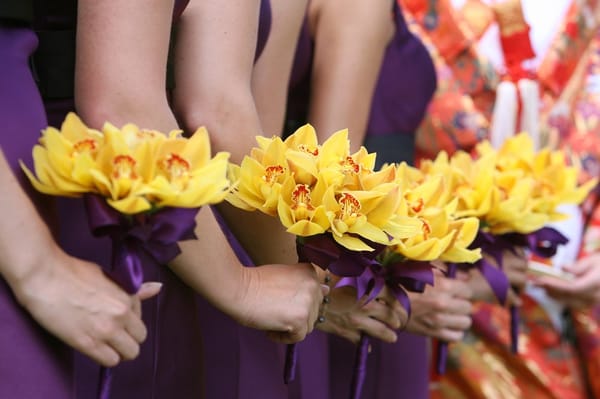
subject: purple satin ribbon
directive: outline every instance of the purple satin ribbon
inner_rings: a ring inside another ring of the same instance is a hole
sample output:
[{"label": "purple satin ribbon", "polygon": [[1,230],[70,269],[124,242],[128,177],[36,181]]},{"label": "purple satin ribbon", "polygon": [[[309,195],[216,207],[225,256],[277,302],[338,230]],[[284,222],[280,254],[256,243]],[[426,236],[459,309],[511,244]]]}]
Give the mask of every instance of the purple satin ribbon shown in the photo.
[{"label": "purple satin ribbon", "polygon": [[[568,239],[554,228],[545,227],[532,233],[527,234],[513,233],[494,235],[490,233],[479,231],[475,239],[469,248],[481,248],[483,252],[493,257],[499,267],[496,267],[484,258],[472,264],[449,265],[447,276],[453,279],[457,267],[466,268],[477,267],[489,284],[496,297],[501,304],[505,304],[510,284],[506,275],[502,270],[502,255],[504,251],[509,250],[514,252],[516,247],[525,247],[540,257],[553,257],[559,245],[568,243]],[[518,353],[519,319],[517,306],[511,305],[509,310],[510,314],[510,325],[511,349],[513,353]],[[448,353],[448,342],[438,342],[436,370],[439,375],[444,375]]]},{"label": "purple satin ribbon", "polygon": [[423,292],[427,284],[433,285],[434,281],[432,270],[432,266],[427,262],[410,261],[402,262],[398,262],[383,266],[374,260],[371,265],[365,269],[361,275],[354,277],[343,277],[335,287],[350,286],[356,288],[358,298],[367,297],[365,304],[374,299],[375,299],[386,284],[395,297],[402,305],[410,316],[411,308],[409,299],[405,291],[402,287],[411,292]]},{"label": "purple satin ribbon", "polygon": [[[184,240],[195,239],[194,229],[196,225],[195,218],[199,208],[163,208],[151,214],[124,215],[109,206],[104,198],[94,195],[86,195],[84,200],[90,229],[95,237],[109,236],[112,241],[112,252],[111,269],[108,274],[116,282],[129,294],[136,294],[143,282],[143,264],[153,263],[159,265],[165,265],[181,253],[178,242]],[[109,399],[112,380],[112,372],[110,368],[102,367],[98,395],[99,399]]]},{"label": "purple satin ribbon", "polygon": [[[434,279],[431,265],[427,262],[407,261],[397,262],[383,266],[375,262],[358,277],[344,277],[336,286],[352,286],[357,289],[358,299],[367,296],[366,303],[376,298],[385,285],[390,288],[393,294],[406,310],[410,318],[411,311],[410,299],[402,287],[409,291],[416,292],[423,292],[427,284],[433,285]],[[360,341],[357,347],[351,383],[351,389],[350,398],[355,399],[360,398],[366,376],[367,366],[366,366],[369,342],[370,338],[367,334],[361,333]]]},{"label": "purple satin ribbon", "polygon": [[[454,278],[458,268],[463,269],[478,268],[489,285],[498,301],[503,304],[506,302],[508,292],[510,285],[505,273],[488,261],[485,257],[472,264],[465,263],[461,264],[448,263],[447,278]],[[493,257],[497,264],[501,266],[502,260],[502,254],[504,250],[513,250],[513,245],[504,240],[500,240],[497,236],[485,232],[479,231],[476,237],[469,247],[470,249],[481,248],[482,251]],[[436,365],[436,371],[438,375],[444,375],[446,371],[448,352],[448,342],[438,341]]]},{"label": "purple satin ribbon", "polygon": [[360,399],[366,375],[367,367],[367,360],[370,340],[368,335],[361,333],[360,340],[356,350],[355,363],[351,383],[350,399]]},{"label": "purple satin ribbon", "polygon": [[373,247],[374,251],[352,251],[340,245],[328,234],[321,234],[308,237],[298,237],[297,242],[297,253],[300,262],[310,262],[341,277],[353,277],[361,275],[363,271],[374,263],[377,256],[385,249],[384,245],[374,243],[365,241],[367,245]]},{"label": "purple satin ribbon", "polygon": [[[296,246],[299,262],[311,262],[325,270],[330,270],[333,274],[344,277],[354,277],[359,276],[373,264],[376,264],[375,258],[385,247],[384,245],[367,242],[367,244],[374,248],[374,251],[352,251],[340,245],[332,238],[330,234],[321,234],[307,237],[297,237],[297,246]],[[284,383],[288,384],[295,379],[295,375],[297,359],[297,349],[295,344],[289,344],[286,350],[286,354],[284,366]]]},{"label": "purple satin ribbon", "polygon": [[[569,242],[568,238],[554,228],[548,227],[544,227],[534,232],[527,234],[511,233],[500,236],[510,242],[515,246],[520,246],[528,249],[533,253],[544,258],[550,258],[556,254],[559,245],[563,245]],[[519,312],[517,306],[511,305],[509,310],[510,314],[510,323],[511,351],[516,354],[518,353],[519,322]]]}]

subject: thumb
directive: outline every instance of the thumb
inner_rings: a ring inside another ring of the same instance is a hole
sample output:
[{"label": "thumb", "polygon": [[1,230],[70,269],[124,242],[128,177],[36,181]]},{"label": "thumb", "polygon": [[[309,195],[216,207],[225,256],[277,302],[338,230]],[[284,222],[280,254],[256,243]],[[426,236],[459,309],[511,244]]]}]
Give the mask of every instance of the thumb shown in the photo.
[{"label": "thumb", "polygon": [[160,291],[162,287],[162,283],[158,282],[147,282],[142,284],[136,295],[141,301],[146,300],[151,298],[157,295]]},{"label": "thumb", "polygon": [[510,288],[508,292],[507,299],[507,304],[510,305],[518,307],[522,306],[522,300],[517,292],[512,288]]}]

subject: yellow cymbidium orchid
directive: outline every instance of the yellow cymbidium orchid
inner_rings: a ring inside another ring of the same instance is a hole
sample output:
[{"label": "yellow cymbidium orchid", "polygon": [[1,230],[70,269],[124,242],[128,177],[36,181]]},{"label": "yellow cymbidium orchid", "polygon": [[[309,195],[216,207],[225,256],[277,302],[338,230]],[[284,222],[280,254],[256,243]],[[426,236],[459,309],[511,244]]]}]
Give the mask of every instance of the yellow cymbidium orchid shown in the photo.
[{"label": "yellow cymbidium orchid", "polygon": [[53,195],[77,196],[87,193],[97,194],[105,197],[108,204],[122,213],[134,214],[165,206],[188,207],[192,208],[221,201],[227,193],[228,183],[226,175],[228,154],[221,153],[211,159],[208,135],[205,129],[201,129],[189,140],[181,137],[180,131],[170,132],[169,137],[157,131],[141,129],[132,124],[127,124],[120,129],[106,122],[101,132],[87,128],[77,116],[71,113],[66,118],[60,131],[50,127],[44,131],[39,145],[35,146],[33,153],[36,176],[23,166],[25,172],[37,190]]},{"label": "yellow cymbidium orchid", "polygon": [[148,195],[156,202],[157,206],[190,207],[221,202],[227,194],[229,186],[227,175],[229,153],[219,152],[211,159],[211,150],[208,131],[202,126],[188,139],[183,138],[176,132],[172,132],[167,140],[161,140],[156,150],[155,163],[155,175],[142,193]]},{"label": "yellow cymbidium orchid", "polygon": [[278,138],[257,137],[258,146],[244,159],[239,167],[231,167],[231,175],[235,177],[232,194],[227,201],[245,210],[258,210],[271,215],[278,215],[287,231],[298,236],[307,236],[328,233],[341,245],[353,251],[369,251],[373,249],[368,245],[368,241],[387,245],[400,238],[407,238],[420,232],[422,224],[418,219],[398,211],[402,204],[402,197],[396,182],[394,166],[374,172],[375,154],[369,154],[363,147],[354,154],[349,154],[348,131],[344,130],[335,133],[320,146],[317,141],[317,136],[311,125],[304,125],[284,141]]},{"label": "yellow cymbidium orchid", "polygon": [[93,189],[94,183],[89,171],[96,168],[95,158],[99,147],[103,145],[104,138],[100,132],[86,127],[76,115],[69,114],[62,125],[61,132],[51,126],[44,130],[39,144],[34,147],[33,152],[35,176],[21,163],[22,168],[36,189],[41,192],[52,195],[73,196],[78,196]]},{"label": "yellow cymbidium orchid", "polygon": [[281,139],[277,137],[270,139],[261,137],[256,139],[261,147],[252,149],[250,156],[244,157],[240,166],[231,166],[232,176],[238,179],[234,181],[232,194],[227,197],[227,201],[238,207],[248,210],[258,209],[262,212],[273,216],[277,215],[278,204],[282,185],[292,174],[286,158],[287,150],[286,146]]}]

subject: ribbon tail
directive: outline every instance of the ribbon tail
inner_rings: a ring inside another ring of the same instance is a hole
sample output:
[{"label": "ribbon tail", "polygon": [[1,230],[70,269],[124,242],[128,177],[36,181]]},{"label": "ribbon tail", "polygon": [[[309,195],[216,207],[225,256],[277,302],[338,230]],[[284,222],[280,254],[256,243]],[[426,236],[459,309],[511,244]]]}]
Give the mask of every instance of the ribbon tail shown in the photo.
[{"label": "ribbon tail", "polygon": [[100,376],[98,388],[98,393],[97,395],[98,399],[110,399],[111,388],[112,384],[112,369],[107,367],[100,367]]},{"label": "ribbon tail", "polygon": [[140,246],[134,241],[125,240],[121,241],[113,240],[113,258],[111,264],[112,266],[110,275],[124,290],[130,294],[135,294],[139,289],[143,282],[143,266],[144,261],[151,261]]},{"label": "ribbon tail", "polygon": [[518,348],[519,326],[519,312],[517,307],[511,304],[510,309],[510,323],[511,345],[511,350],[513,354],[518,354]]},{"label": "ribbon tail", "polygon": [[506,304],[507,296],[510,284],[508,279],[505,273],[501,270],[488,263],[484,258],[477,263],[477,267],[478,267],[481,273],[490,286],[494,294],[498,300],[500,304]]},{"label": "ribbon tail", "polygon": [[446,371],[447,360],[448,354],[448,342],[442,341],[438,341],[438,347],[436,363],[436,371],[438,375],[444,375]]},{"label": "ribbon tail", "polygon": [[[444,341],[438,341],[438,346],[436,364],[436,371],[438,375],[444,375],[446,371],[448,352],[449,348],[448,347],[449,343]],[[457,265],[453,263],[448,264],[447,277],[450,278],[455,278],[457,270]]]},{"label": "ribbon tail", "polygon": [[297,344],[288,344],[286,348],[286,354],[284,368],[284,382],[286,385],[294,381],[295,379],[297,364]]},{"label": "ribbon tail", "polygon": [[361,333],[360,340],[356,350],[356,354],[351,385],[350,399],[360,399],[366,375],[367,367],[367,361],[369,342],[369,337],[366,333]]}]

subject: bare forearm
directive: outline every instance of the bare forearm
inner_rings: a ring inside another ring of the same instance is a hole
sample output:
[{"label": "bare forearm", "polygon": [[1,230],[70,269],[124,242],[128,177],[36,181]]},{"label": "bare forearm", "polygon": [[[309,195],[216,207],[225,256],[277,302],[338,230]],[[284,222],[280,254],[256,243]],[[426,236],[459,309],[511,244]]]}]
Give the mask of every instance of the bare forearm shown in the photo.
[{"label": "bare forearm", "polygon": [[166,69],[173,5],[173,0],[132,0],[128,1],[106,0],[99,2],[95,0],[79,0],[78,8],[77,57],[75,79],[75,92],[76,108],[86,123],[97,128],[107,120],[118,126],[131,122],[147,128],[165,131],[177,128],[177,124],[169,109],[165,88]]},{"label": "bare forearm", "polygon": [[48,252],[57,250],[56,246],[47,227],[38,214],[33,205],[16,180],[1,151],[0,152],[0,186],[3,187],[3,192],[0,196],[0,209],[2,221],[0,225],[0,252],[2,256],[0,260],[0,273],[9,284],[13,290],[17,291],[22,281],[28,278],[36,269],[44,264],[43,258],[48,255]]},{"label": "bare forearm", "polygon": [[244,281],[247,277],[244,270],[222,232],[209,207],[203,207],[196,218],[197,224],[196,233],[199,239],[180,243],[182,254],[175,259],[170,265],[171,269],[183,279],[189,285],[215,306],[226,313],[230,314],[235,311],[233,304],[239,303],[239,298],[243,298],[245,294],[241,288],[249,285]]},{"label": "bare forearm", "polygon": [[345,128],[349,129],[351,148],[354,152],[363,142],[366,131],[372,98],[386,47],[394,30],[390,15],[391,3],[385,2],[369,3],[361,1],[342,2],[338,0],[319,0],[313,3],[319,7],[315,31],[316,46],[313,67],[312,91],[309,114],[309,120],[316,128],[320,141],[324,140],[336,131]]},{"label": "bare forearm", "polygon": [[255,144],[255,136],[263,134],[251,90],[251,77],[256,41],[259,4],[258,0],[238,0],[227,2],[216,0],[191,2],[179,22],[176,52],[176,87],[174,91],[174,107],[177,117],[188,131],[193,131],[201,125],[207,126],[215,151],[229,151],[233,162],[240,162]]},{"label": "bare forearm", "polygon": [[256,106],[266,136],[280,135],[283,129],[287,96],[287,92],[295,50],[295,46],[290,44],[297,43],[306,8],[306,0],[271,0],[272,18],[272,25],[268,40],[264,49],[254,68],[252,78],[252,90],[254,94]]}]

